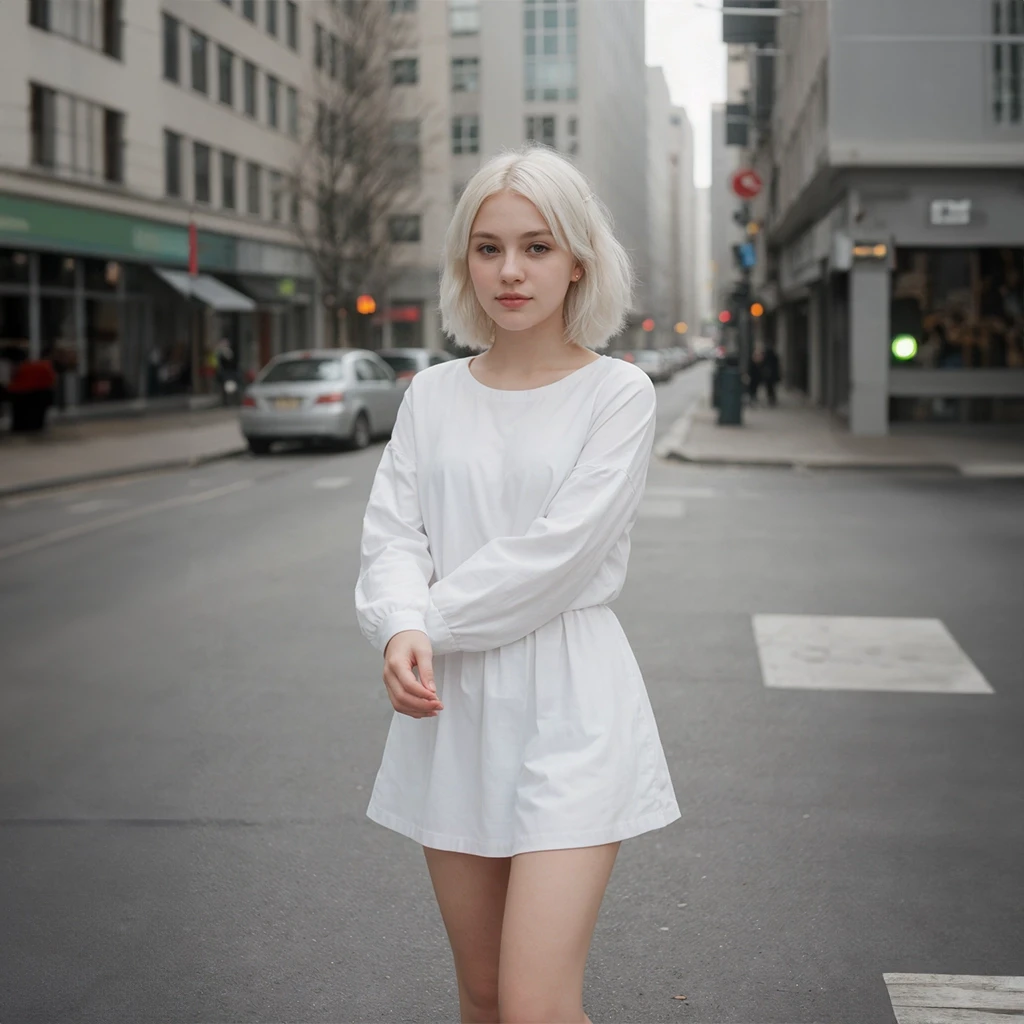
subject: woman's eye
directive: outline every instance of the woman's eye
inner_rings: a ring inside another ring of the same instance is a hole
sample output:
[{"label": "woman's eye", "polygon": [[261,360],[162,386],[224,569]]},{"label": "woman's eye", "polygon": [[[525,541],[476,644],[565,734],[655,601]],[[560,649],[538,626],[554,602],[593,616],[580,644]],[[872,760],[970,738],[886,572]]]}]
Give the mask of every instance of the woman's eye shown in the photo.
[{"label": "woman's eye", "polygon": [[489,244],[485,244],[480,246],[478,251],[486,255],[492,254],[487,250],[496,250],[495,246]]},{"label": "woman's eye", "polygon": [[529,248],[534,249],[539,249],[546,253],[549,249],[549,247],[542,243],[535,243]]}]

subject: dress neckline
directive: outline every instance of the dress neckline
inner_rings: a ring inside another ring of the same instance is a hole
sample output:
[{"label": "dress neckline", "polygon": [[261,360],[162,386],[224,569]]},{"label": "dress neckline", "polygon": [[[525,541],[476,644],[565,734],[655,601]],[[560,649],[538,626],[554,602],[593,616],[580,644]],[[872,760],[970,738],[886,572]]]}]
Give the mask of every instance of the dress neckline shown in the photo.
[{"label": "dress neckline", "polygon": [[558,379],[548,384],[528,389],[508,389],[494,388],[479,381],[471,372],[470,363],[476,357],[472,356],[464,360],[464,372],[476,389],[481,392],[508,400],[526,399],[542,394],[546,395],[574,380],[591,370],[593,366],[609,361],[612,357],[600,353],[597,358]]}]

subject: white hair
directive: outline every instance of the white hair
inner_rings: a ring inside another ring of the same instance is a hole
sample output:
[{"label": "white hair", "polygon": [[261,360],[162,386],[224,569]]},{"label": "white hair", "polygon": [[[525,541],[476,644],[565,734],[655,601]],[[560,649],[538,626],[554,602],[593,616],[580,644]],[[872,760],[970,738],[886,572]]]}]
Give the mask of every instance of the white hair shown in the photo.
[{"label": "white hair", "polygon": [[469,235],[478,212],[485,199],[504,191],[514,192],[533,202],[561,247],[583,268],[582,280],[570,284],[564,305],[565,339],[593,349],[603,348],[621,329],[631,304],[634,278],[630,257],[613,235],[611,217],[605,205],[594,195],[584,175],[569,161],[546,146],[532,144],[496,155],[472,176],[457,204],[444,241],[444,265],[440,287],[440,309],[443,330],[461,347],[478,350],[488,348],[494,339],[494,322],[478,302],[468,269]]}]

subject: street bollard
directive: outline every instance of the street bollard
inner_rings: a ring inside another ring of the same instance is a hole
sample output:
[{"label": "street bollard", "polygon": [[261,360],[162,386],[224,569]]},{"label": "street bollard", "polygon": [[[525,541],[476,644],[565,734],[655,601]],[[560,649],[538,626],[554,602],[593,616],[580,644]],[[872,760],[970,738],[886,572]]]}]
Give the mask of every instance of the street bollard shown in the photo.
[{"label": "street bollard", "polygon": [[722,367],[720,380],[718,388],[719,394],[718,408],[719,410],[718,425],[742,425],[742,412],[743,384],[742,375],[738,366],[729,365]]}]

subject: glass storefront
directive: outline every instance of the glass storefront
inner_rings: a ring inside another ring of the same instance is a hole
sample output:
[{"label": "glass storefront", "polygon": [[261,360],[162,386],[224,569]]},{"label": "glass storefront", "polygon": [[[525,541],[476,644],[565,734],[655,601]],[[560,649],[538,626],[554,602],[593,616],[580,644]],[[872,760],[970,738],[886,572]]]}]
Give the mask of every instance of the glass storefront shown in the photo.
[{"label": "glass storefront", "polygon": [[[897,248],[892,280],[890,315],[890,365],[901,370],[1019,370],[1024,367],[1024,248],[917,249]],[[1024,417],[1024,399],[953,396],[891,398],[891,418],[897,421],[1020,422]]]}]

